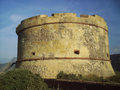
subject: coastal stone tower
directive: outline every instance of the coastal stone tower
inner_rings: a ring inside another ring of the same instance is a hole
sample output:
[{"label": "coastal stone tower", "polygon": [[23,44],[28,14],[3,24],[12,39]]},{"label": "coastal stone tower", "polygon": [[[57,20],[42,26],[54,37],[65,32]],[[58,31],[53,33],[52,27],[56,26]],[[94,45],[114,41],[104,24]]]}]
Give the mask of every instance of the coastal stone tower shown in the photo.
[{"label": "coastal stone tower", "polygon": [[29,18],[22,21],[20,25],[16,28],[16,32],[18,36],[18,53],[16,65],[16,68],[22,68],[31,70],[34,73],[40,73],[40,75],[44,78],[56,78],[56,75],[61,71],[66,72],[64,73],[82,74],[83,76],[85,75],[94,74],[98,76],[109,77],[115,75],[115,73],[111,65],[111,63],[109,51],[108,30],[107,24],[102,17],[95,15],[89,16],[91,15],[80,15],[80,17],[77,17],[75,13],[54,13],[56,14],[51,14],[53,15],[49,17],[46,15],[40,15]]}]

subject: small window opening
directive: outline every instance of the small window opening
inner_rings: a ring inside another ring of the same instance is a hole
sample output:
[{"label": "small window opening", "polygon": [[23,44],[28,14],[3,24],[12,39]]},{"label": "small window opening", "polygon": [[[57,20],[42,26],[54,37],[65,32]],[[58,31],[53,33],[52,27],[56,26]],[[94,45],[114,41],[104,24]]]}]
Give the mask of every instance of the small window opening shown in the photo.
[{"label": "small window opening", "polygon": [[108,52],[107,54],[107,58],[109,56]]},{"label": "small window opening", "polygon": [[35,52],[31,52],[31,55],[35,55]]},{"label": "small window opening", "polygon": [[75,55],[76,54],[79,54],[81,52],[78,50],[74,50]]}]

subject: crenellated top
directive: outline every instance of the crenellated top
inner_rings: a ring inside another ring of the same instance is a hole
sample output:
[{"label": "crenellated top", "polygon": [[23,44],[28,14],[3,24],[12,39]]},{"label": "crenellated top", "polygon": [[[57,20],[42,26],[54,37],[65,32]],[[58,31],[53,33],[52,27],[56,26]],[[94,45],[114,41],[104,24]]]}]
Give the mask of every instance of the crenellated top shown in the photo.
[{"label": "crenellated top", "polygon": [[52,16],[57,17],[76,17],[76,14],[74,13],[55,13],[53,14],[52,15]]},{"label": "crenellated top", "polygon": [[101,17],[97,15],[91,15],[93,16],[89,15],[80,15],[80,17],[77,17],[75,13],[53,13],[55,14],[51,14],[53,15],[49,17],[46,15],[40,15],[28,18],[20,22],[22,23],[17,26],[19,27],[16,27],[16,31],[17,35],[20,31],[27,29],[25,28],[31,28],[31,27],[43,25],[48,24],[63,23],[73,23],[80,24],[78,23],[89,25],[100,27],[106,30],[107,32],[108,30],[108,29],[106,21],[103,21],[105,20]]}]

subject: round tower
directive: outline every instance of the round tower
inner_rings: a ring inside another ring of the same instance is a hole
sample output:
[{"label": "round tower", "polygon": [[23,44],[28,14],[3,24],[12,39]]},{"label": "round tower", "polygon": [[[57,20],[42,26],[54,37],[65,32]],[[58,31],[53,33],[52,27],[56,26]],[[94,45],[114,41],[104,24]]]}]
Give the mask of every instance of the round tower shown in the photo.
[{"label": "round tower", "polygon": [[18,36],[18,51],[16,67],[19,68],[29,69],[30,70],[34,73],[40,73],[40,75],[44,78],[56,78],[56,75],[61,71],[66,72],[64,73],[82,74],[83,76],[85,75],[94,74],[98,76],[109,77],[115,75],[115,73],[111,65],[111,63],[109,51],[108,30],[107,24],[102,17],[95,15],[89,16],[91,15],[80,15],[80,17],[76,17],[76,13],[54,13],[56,14],[51,14],[53,15],[49,17],[46,15],[40,15],[29,18],[22,21],[20,25],[16,28],[16,32]]}]

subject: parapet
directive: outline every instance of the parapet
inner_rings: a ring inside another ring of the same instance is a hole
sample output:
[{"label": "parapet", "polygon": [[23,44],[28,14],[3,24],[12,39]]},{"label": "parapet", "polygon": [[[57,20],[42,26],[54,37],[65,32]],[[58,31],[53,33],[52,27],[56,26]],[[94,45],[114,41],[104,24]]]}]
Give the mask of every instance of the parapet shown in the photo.
[{"label": "parapet", "polygon": [[57,17],[76,17],[76,14],[74,13],[55,13],[53,14],[52,15],[52,16]]},{"label": "parapet", "polygon": [[16,26],[16,33],[18,34],[20,31],[25,29],[29,27],[38,26],[47,24],[51,24],[55,23],[53,24],[57,23],[55,24],[60,23],[72,23],[72,22],[77,24],[81,23],[82,24],[96,26],[100,27],[106,30],[107,32],[108,30],[108,29],[106,21],[103,21],[105,20],[101,17],[97,15],[91,15],[93,16],[89,15],[80,15],[80,17],[77,17],[75,13],[53,13],[55,14],[51,14],[53,15],[49,17],[46,15],[40,15],[29,18],[26,19],[22,21],[20,25],[19,24],[17,28]]}]

